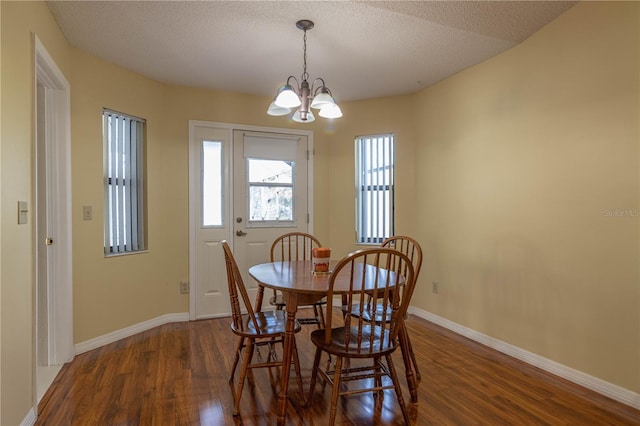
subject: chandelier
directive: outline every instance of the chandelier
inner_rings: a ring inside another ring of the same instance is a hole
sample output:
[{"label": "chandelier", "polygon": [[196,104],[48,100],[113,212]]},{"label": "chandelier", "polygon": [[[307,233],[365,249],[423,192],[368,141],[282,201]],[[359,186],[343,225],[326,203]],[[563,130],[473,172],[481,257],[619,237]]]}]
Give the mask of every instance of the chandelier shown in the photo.
[{"label": "chandelier", "polygon": [[[304,32],[303,41],[304,45],[303,56],[303,71],[300,82],[293,76],[289,76],[285,85],[280,87],[274,100],[269,106],[267,114],[273,116],[281,116],[289,114],[294,108],[298,108],[291,118],[295,121],[302,123],[309,123],[314,121],[315,117],[310,108],[319,109],[318,115],[324,118],[339,118],[343,115],[341,109],[336,103],[329,89],[322,78],[316,78],[310,86],[308,81],[309,77],[307,70],[307,37],[306,32],[314,27],[313,21],[309,20],[300,20],[296,23],[296,27]],[[291,84],[295,80],[295,87]]]}]

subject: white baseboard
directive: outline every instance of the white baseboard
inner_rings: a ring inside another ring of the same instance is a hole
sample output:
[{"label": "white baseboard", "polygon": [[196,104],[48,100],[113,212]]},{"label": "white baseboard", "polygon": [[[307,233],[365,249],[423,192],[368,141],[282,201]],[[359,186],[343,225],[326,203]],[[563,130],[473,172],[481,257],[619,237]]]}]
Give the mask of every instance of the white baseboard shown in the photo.
[{"label": "white baseboard", "polygon": [[35,407],[31,409],[30,409],[27,415],[20,424],[20,426],[33,426],[35,423],[37,419],[36,414],[36,409]]},{"label": "white baseboard", "polygon": [[74,345],[76,355],[95,349],[105,345],[122,339],[164,324],[175,322],[185,322],[189,321],[189,313],[175,313],[173,314],[167,314],[115,331]]},{"label": "white baseboard", "polygon": [[434,314],[411,306],[408,312],[491,348],[570,381],[634,408],[640,409],[640,395],[629,390],[589,375],[504,342],[476,331]]}]

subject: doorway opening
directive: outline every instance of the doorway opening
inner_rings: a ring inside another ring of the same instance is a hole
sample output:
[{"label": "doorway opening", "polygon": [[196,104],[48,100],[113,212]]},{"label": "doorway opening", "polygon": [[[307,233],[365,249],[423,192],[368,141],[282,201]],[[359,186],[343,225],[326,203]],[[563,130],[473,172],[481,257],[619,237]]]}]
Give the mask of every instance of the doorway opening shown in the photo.
[{"label": "doorway opening", "polygon": [[55,377],[62,364],[72,360],[74,355],[72,309],[72,255],[71,190],[70,121],[70,85],[36,35],[34,35],[35,67],[35,87],[34,112],[35,154],[36,162],[34,170],[35,194],[34,216],[35,275],[34,349],[34,404],[36,408],[38,402]]}]

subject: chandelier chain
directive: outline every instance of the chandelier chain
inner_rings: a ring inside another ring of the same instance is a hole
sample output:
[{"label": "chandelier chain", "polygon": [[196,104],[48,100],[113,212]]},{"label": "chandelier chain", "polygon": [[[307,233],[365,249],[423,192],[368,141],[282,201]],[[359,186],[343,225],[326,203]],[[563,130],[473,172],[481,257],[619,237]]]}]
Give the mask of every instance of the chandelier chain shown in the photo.
[{"label": "chandelier chain", "polygon": [[309,76],[307,72],[307,31],[305,28],[304,32],[303,41],[303,70],[302,79],[303,81],[308,80]]}]

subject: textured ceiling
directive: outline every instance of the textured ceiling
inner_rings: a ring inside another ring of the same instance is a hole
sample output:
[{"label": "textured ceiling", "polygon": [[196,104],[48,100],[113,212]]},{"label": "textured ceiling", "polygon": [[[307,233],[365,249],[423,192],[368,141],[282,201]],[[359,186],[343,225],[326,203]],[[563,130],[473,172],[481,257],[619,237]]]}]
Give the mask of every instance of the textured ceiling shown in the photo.
[{"label": "textured ceiling", "polygon": [[212,1],[49,1],[48,5],[69,43],[73,46],[161,82],[259,95],[271,96],[290,74],[300,78],[302,71],[302,33],[294,24],[299,19],[312,19],[316,27],[307,32],[307,58],[310,80],[322,76],[338,102],[411,93],[441,80],[518,44],[576,3],[559,1]]}]

